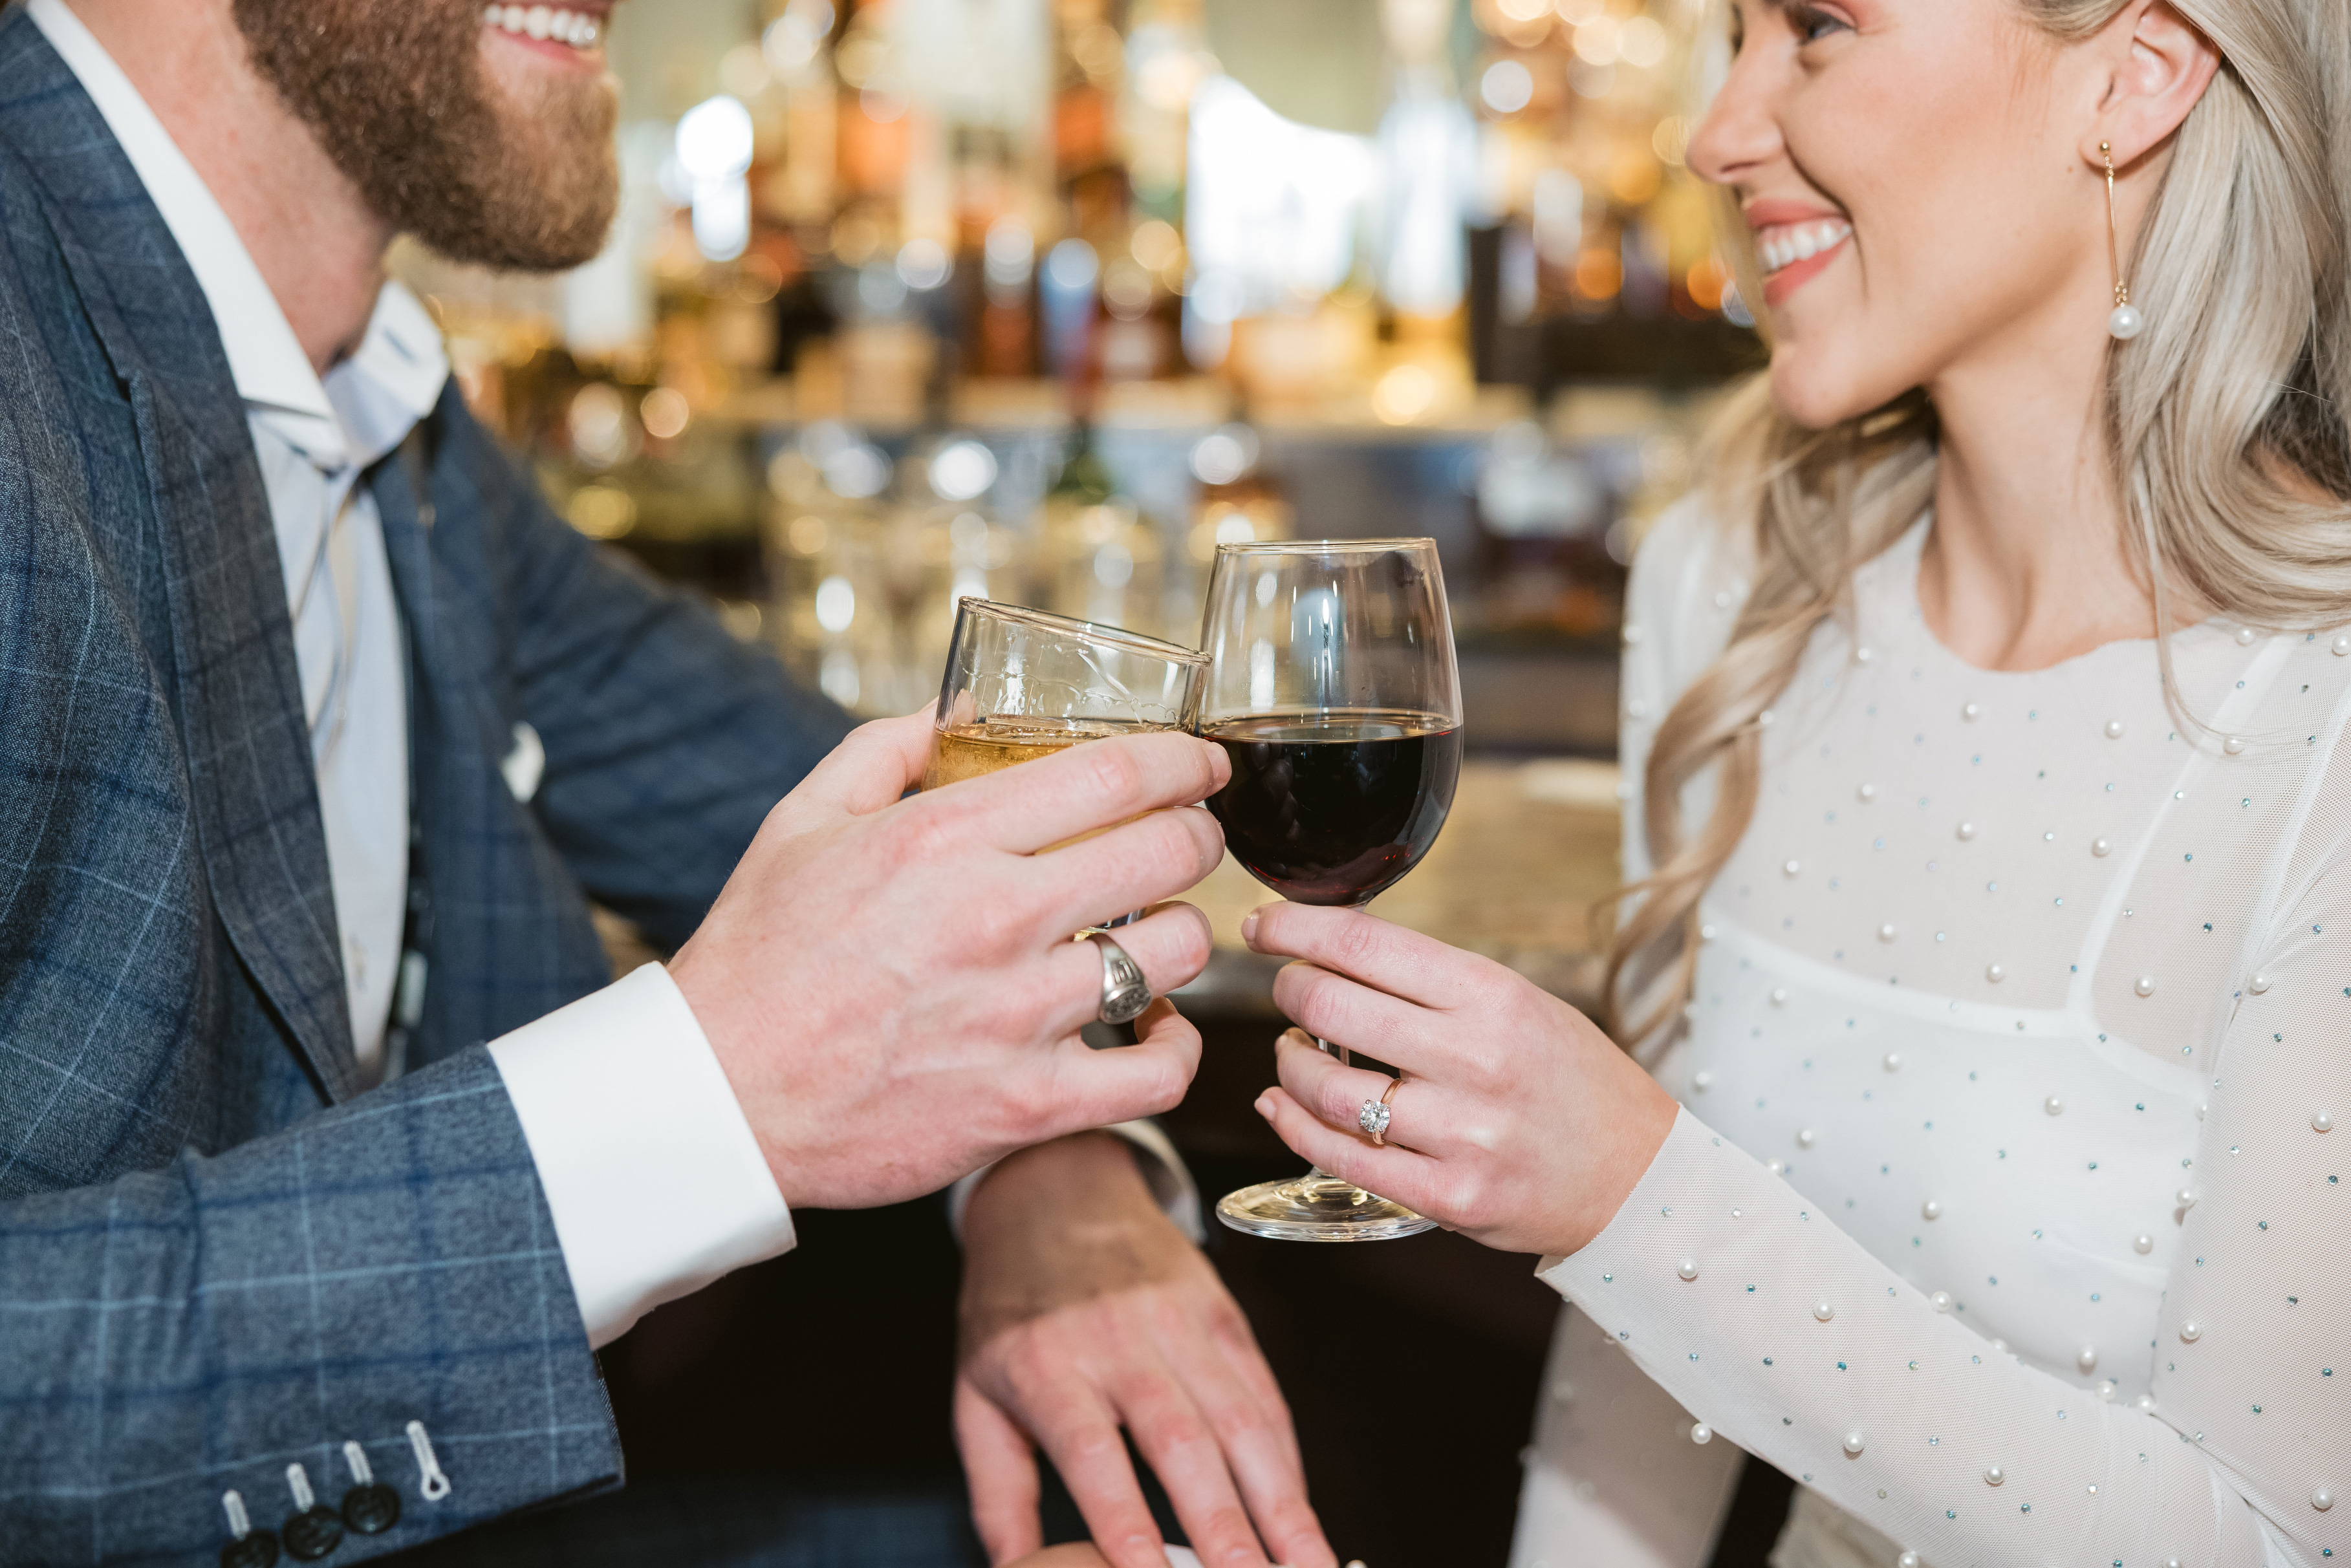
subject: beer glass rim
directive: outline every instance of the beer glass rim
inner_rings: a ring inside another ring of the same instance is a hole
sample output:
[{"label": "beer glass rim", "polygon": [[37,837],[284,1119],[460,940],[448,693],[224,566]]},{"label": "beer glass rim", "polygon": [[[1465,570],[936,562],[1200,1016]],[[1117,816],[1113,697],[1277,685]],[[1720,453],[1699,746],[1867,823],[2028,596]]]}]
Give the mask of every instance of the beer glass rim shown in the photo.
[{"label": "beer glass rim", "polygon": [[1009,605],[968,596],[957,602],[958,614],[977,613],[1006,622],[1048,629],[1171,662],[1204,668],[1210,660],[1206,652],[1115,627],[1058,615],[1027,607]]},{"label": "beer glass rim", "polygon": [[1216,547],[1218,556],[1232,555],[1301,556],[1384,553],[1408,549],[1436,549],[1436,540],[1430,536],[1364,539],[1332,539],[1224,543]]}]

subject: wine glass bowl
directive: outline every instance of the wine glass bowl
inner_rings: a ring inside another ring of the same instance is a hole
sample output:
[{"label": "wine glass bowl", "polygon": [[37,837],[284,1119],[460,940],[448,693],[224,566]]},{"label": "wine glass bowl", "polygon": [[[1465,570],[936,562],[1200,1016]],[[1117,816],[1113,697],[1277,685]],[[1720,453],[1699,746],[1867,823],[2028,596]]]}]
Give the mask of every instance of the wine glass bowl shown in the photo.
[{"label": "wine glass bowl", "polygon": [[[1427,853],[1447,815],[1458,779],[1463,719],[1448,610],[1435,542],[1424,538],[1228,545],[1217,552],[1201,639],[1210,661],[1200,732],[1229,753],[1233,777],[1208,803],[1237,860],[1265,886],[1295,902],[1358,908],[1402,877]],[[1219,1220],[1232,1228],[1271,1238],[1331,1241],[1389,1239],[1429,1229],[1435,1222],[1317,1170],[1301,1179],[1260,1184],[1227,1196],[1218,1206]]]}]

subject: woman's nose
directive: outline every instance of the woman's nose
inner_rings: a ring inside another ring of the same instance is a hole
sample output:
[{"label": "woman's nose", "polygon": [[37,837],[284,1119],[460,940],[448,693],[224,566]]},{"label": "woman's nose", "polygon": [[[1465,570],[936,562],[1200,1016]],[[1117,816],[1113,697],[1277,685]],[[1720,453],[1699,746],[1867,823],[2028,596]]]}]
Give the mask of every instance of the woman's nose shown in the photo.
[{"label": "woman's nose", "polygon": [[1783,148],[1776,114],[1776,90],[1763,51],[1751,48],[1741,52],[1692,137],[1687,153],[1688,168],[1708,182],[1728,185],[1749,180],[1781,155]]}]

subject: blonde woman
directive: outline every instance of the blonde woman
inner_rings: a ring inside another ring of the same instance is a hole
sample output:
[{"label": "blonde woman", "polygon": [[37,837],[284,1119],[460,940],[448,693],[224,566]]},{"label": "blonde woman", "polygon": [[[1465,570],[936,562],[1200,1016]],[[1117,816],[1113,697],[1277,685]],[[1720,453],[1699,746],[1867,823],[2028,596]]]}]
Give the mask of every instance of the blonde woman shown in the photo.
[{"label": "blonde woman", "polygon": [[1356,1130],[1386,1083],[1286,1035],[1263,1110],[1299,1154],[1498,1247],[1545,1254],[1541,1275],[1570,1302],[1541,1403],[1517,1550],[1520,1564],[1702,1563],[1744,1449],[1802,1481],[1775,1561],[1784,1568],[2041,1563],[2139,1568],[2351,1562],[2351,327],[2345,205],[2351,175],[2351,6],[2335,0],[1735,0],[1733,65],[1689,155],[1740,206],[1748,292],[1767,308],[1773,362],[1731,422],[1713,493],[1661,523],[1635,569],[1624,702],[1630,890],[1611,984],[1635,1054],[1502,969],[1357,914],[1276,905],[1252,918],[1255,947],[1296,958],[1277,994],[1301,1026],[1403,1069],[1384,1142]]}]

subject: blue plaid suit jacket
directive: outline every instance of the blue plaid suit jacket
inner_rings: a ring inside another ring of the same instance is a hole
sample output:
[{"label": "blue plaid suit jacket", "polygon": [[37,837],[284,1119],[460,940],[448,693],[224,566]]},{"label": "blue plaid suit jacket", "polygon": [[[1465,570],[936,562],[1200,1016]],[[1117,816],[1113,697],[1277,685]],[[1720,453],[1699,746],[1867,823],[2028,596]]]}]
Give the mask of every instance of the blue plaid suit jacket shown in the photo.
[{"label": "blue plaid suit jacket", "polygon": [[[346,1538],[337,1561],[406,1547],[493,1515],[617,1483],[620,1449],[527,1145],[483,1042],[599,987],[609,976],[588,912],[592,895],[673,943],[692,931],[770,805],[845,732],[846,721],[724,633],[708,614],[564,527],[452,396],[423,430],[426,450],[371,474],[413,650],[416,849],[432,898],[431,983],[408,1076],[362,1096],[357,1086],[320,819],[268,502],[212,315],[172,237],[86,93],[21,10],[0,12],[0,1563],[212,1563],[226,1537],[221,1494],[236,1488],[265,1528],[293,1511],[286,1467],[298,1462],[330,1507],[350,1484],[341,1445],[355,1439],[405,1506],[389,1534]],[[526,721],[545,743],[545,782],[526,807],[496,765]],[[424,1501],[404,1428],[423,1422],[454,1490]]]}]

